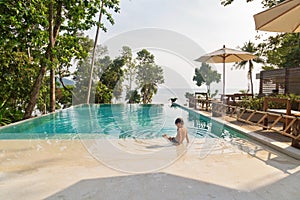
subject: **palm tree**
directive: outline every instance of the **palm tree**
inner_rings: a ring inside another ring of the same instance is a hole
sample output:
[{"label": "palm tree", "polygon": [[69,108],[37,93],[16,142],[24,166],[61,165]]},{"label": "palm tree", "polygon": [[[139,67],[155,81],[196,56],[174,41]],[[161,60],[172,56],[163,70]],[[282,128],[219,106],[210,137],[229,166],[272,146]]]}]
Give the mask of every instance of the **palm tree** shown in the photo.
[{"label": "palm tree", "polygon": [[[252,96],[254,94],[253,89],[253,79],[252,74],[254,67],[254,63],[262,63],[264,62],[261,58],[257,57],[257,58],[245,61],[241,61],[241,62],[235,64],[235,68],[238,69],[245,69],[245,68],[248,62],[249,65],[248,72],[247,76],[249,81],[250,81],[251,92]],[[255,44],[250,41],[247,41],[242,48],[239,48],[243,51],[251,53],[258,56],[257,49],[255,46]],[[248,84],[248,91],[247,91],[248,93],[250,89]]]}]

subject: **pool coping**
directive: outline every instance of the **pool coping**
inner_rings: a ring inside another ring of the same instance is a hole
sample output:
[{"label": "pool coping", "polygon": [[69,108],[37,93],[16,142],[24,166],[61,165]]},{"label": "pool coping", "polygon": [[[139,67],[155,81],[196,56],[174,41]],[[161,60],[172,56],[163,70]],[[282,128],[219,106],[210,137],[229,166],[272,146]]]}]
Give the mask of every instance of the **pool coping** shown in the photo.
[{"label": "pool coping", "polygon": [[25,119],[22,119],[18,121],[2,126],[0,126],[0,130],[8,127],[13,126],[24,123],[30,121],[40,118],[45,116],[54,115],[57,113],[67,111],[65,110],[73,109],[75,107],[80,107],[88,104],[79,104],[77,105],[71,106],[67,108],[55,110],[55,111],[44,114],[39,115],[37,116],[33,116],[29,118]]},{"label": "pool coping", "polygon": [[281,142],[275,140],[258,134],[250,130],[248,130],[240,126],[231,123],[225,120],[215,117],[210,116],[206,113],[196,110],[187,107],[176,103],[171,104],[179,107],[185,110],[193,112],[197,114],[199,114],[217,122],[221,123],[240,132],[246,136],[265,145],[274,149],[280,152],[298,160],[300,160],[300,150],[293,147],[285,143]]}]

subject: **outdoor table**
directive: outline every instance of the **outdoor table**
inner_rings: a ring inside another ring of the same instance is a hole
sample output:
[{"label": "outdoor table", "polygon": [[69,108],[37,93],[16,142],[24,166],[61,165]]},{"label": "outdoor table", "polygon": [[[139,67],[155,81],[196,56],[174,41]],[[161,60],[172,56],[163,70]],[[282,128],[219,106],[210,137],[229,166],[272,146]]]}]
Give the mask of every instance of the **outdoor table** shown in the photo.
[{"label": "outdoor table", "polygon": [[230,105],[231,102],[234,102],[235,96],[234,94],[222,94],[221,96],[221,100],[224,104],[229,105]]},{"label": "outdoor table", "polygon": [[193,99],[195,100],[195,110],[196,108],[198,103],[202,105],[202,110],[204,107],[205,104],[205,110],[207,111],[209,106],[210,106],[212,99],[211,98],[205,99],[207,98],[197,98]]}]

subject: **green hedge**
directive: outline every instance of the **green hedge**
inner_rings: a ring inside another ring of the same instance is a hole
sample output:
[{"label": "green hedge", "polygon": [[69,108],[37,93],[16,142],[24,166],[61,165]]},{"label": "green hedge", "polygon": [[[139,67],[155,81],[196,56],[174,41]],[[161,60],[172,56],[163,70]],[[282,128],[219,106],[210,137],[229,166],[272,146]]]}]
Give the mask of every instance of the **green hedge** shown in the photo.
[{"label": "green hedge", "polygon": [[[263,106],[264,98],[260,98],[256,97],[255,98],[248,100],[242,100],[239,104],[239,106],[244,107],[249,109],[258,110],[263,110]],[[274,96],[271,97],[284,98],[290,98],[292,110],[298,110],[299,104],[296,100],[300,100],[300,95],[291,94],[287,95],[283,95],[282,94]],[[269,102],[269,103],[268,107],[272,109],[285,109],[286,107],[287,106],[283,103],[279,103]]]}]

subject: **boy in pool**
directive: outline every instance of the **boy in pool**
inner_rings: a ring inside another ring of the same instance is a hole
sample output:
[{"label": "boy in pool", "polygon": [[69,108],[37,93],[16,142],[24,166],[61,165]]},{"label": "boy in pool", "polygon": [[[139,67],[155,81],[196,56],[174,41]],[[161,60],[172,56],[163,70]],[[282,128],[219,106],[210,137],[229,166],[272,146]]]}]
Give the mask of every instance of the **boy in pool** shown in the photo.
[{"label": "boy in pool", "polygon": [[189,142],[188,133],[187,129],[184,125],[183,119],[182,118],[178,118],[175,120],[175,124],[177,127],[177,135],[174,137],[168,137],[166,134],[162,135],[162,136],[170,141],[176,145],[182,144],[182,143],[185,138],[188,144]]}]

